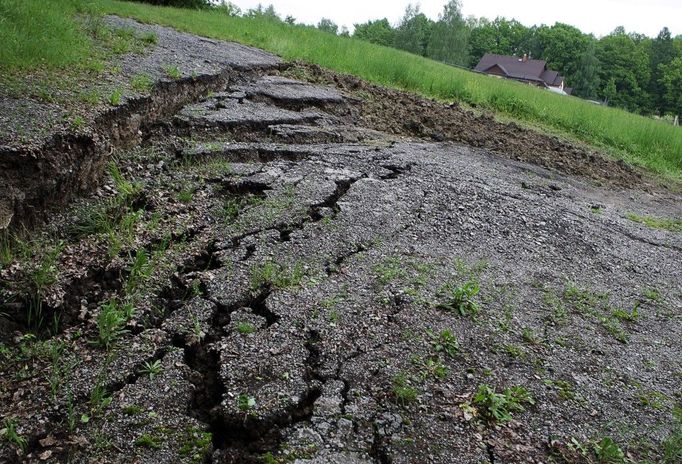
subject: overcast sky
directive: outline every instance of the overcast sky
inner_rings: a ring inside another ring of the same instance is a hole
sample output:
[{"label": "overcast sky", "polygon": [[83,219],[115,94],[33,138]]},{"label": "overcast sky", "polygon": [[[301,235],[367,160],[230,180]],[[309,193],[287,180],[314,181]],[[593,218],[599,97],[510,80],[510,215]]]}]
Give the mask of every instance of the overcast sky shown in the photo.
[{"label": "overcast sky", "polygon": [[[682,34],[682,0],[573,0],[562,2],[542,0],[463,0],[463,12],[465,16],[485,17],[492,19],[498,16],[516,19],[527,26],[560,22],[571,24],[586,32],[600,36],[605,35],[621,25],[629,32],[639,32],[655,38],[663,26],[667,26],[674,35]],[[309,24],[316,23],[323,17],[331,19],[338,24],[347,26],[352,30],[352,24],[387,17],[393,25],[399,21],[409,1],[395,0],[354,0],[332,1],[298,0],[231,0],[242,9],[252,8],[260,3],[264,5],[273,4],[277,12],[283,16],[290,15],[296,17],[297,21]],[[446,0],[421,0],[421,11],[433,19],[437,18]]]}]

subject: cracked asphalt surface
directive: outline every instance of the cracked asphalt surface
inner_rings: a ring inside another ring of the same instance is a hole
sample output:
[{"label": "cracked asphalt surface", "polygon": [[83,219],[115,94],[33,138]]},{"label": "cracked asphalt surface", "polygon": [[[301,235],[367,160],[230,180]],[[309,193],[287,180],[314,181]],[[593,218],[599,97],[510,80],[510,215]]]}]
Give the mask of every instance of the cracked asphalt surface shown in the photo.
[{"label": "cracked asphalt surface", "polygon": [[[23,452],[8,442],[0,442],[0,460],[9,462],[440,463],[591,462],[568,447],[572,439],[586,445],[609,436],[634,458],[660,459],[660,445],[674,429],[673,411],[682,402],[682,234],[635,223],[628,216],[682,217],[682,203],[676,194],[596,185],[588,179],[513,160],[464,144],[363,127],[354,109],[363,103],[348,91],[292,79],[298,72],[265,67],[233,74],[224,91],[209,95],[148,130],[140,146],[117,154],[123,177],[142,186],[125,211],[140,211],[128,242],[108,259],[106,235],[69,236],[85,208],[116,196],[112,182],[47,226],[66,242],[57,263],[65,271],[57,278],[44,310],[61,316],[61,328],[37,341],[21,337],[26,321],[4,328],[0,403],[4,417],[15,417],[28,444]],[[130,297],[136,310],[111,350],[93,346],[103,302]],[[531,398],[507,420],[492,421],[476,394],[484,384],[499,392],[521,386]],[[136,257],[150,255],[150,269],[133,295],[129,290]],[[4,302],[8,312],[26,309],[17,286],[8,286]],[[2,276],[20,284],[27,271],[10,267]],[[462,299],[461,292],[469,283],[479,290]],[[53,348],[58,341],[68,347],[55,357]]]}]

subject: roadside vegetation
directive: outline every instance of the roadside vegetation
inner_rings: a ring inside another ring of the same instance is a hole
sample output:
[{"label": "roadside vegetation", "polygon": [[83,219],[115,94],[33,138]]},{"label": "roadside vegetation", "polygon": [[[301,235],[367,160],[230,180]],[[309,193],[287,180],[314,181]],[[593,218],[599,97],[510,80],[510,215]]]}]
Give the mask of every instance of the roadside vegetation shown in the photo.
[{"label": "roadside vegetation", "polygon": [[[0,51],[1,67],[11,71],[27,72],[39,66],[53,69],[77,63],[87,63],[92,45],[87,28],[76,16],[86,14],[116,14],[149,23],[156,23],[199,35],[253,45],[278,54],[288,60],[305,60],[340,72],[352,74],[379,84],[411,91],[444,101],[458,101],[568,135],[670,179],[682,180],[682,130],[669,124],[632,114],[622,110],[600,106],[575,98],[567,98],[525,85],[477,74],[403,51],[344,36],[335,35],[313,27],[291,24],[271,14],[248,14],[236,16],[224,8],[208,9],[183,9],[112,0],[103,0],[94,4],[81,0],[59,0],[63,8],[44,8],[40,0],[0,0],[0,11],[11,27],[0,27],[0,38],[11,45]],[[55,40],[38,31],[54,30],[61,39]]]}]

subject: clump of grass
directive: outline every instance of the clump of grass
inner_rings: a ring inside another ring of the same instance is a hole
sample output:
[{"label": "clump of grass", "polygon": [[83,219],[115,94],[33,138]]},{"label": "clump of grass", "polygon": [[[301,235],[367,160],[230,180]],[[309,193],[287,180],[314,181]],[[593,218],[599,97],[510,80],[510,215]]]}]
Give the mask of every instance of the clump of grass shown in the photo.
[{"label": "clump of grass", "polygon": [[135,446],[147,448],[152,449],[160,449],[162,445],[161,444],[161,439],[149,433],[145,433],[136,439],[134,443]]},{"label": "clump of grass", "polygon": [[535,404],[535,401],[529,392],[524,388],[520,386],[516,386],[507,388],[501,393],[497,393],[493,388],[485,384],[481,384],[478,389],[472,400],[483,419],[490,423],[503,422],[507,422],[512,419],[513,413],[525,411],[524,404]]},{"label": "clump of grass", "polygon": [[193,198],[193,192],[191,188],[186,188],[181,190],[178,194],[178,201],[179,201],[186,204],[191,203]]},{"label": "clump of grass", "polygon": [[146,250],[140,248],[136,253],[129,271],[129,275],[125,284],[125,289],[126,295],[130,296],[134,294],[142,282],[150,277],[154,269]]},{"label": "clump of grass", "polygon": [[182,76],[182,74],[178,67],[173,65],[167,65],[169,66],[164,66],[164,71],[169,78],[174,79],[180,79]]},{"label": "clump of grass", "polygon": [[653,229],[664,230],[675,232],[682,233],[682,219],[668,218],[650,216],[638,215],[630,212],[627,216],[628,219],[634,222],[643,224]]},{"label": "clump of grass", "polygon": [[394,376],[392,391],[396,401],[402,405],[406,405],[417,400],[419,394],[419,390],[416,387],[412,386],[410,381],[404,373]]},{"label": "clump of grass", "polygon": [[245,335],[251,334],[255,332],[255,328],[252,323],[244,322],[240,322],[236,324],[236,329],[238,333]]},{"label": "clump of grass", "polygon": [[383,286],[397,279],[403,278],[407,275],[403,265],[398,257],[392,257],[379,264],[374,267],[374,271],[379,281]]},{"label": "clump of grass", "polygon": [[140,36],[140,39],[143,43],[151,45],[159,43],[158,42],[158,36],[154,31],[150,31],[145,33]]},{"label": "clump of grass", "polygon": [[128,332],[124,327],[135,312],[131,303],[121,303],[115,299],[111,299],[102,305],[96,320],[98,331],[98,337],[95,341],[96,344],[104,348],[108,349],[122,336]]},{"label": "clump of grass", "polygon": [[183,456],[190,456],[194,462],[203,462],[204,458],[208,455],[211,449],[212,441],[212,434],[209,432],[205,432],[195,427],[187,427],[185,433],[179,453]]},{"label": "clump of grass", "polygon": [[254,290],[267,286],[271,286],[280,289],[295,287],[300,285],[305,274],[302,264],[298,262],[291,267],[286,267],[274,261],[266,261],[266,262],[256,266],[251,271],[251,288]]},{"label": "clump of grass", "polygon": [[20,450],[25,451],[28,445],[28,441],[24,437],[19,434],[17,430],[18,424],[16,419],[10,418],[6,418],[4,421],[2,430],[0,430],[0,434],[5,441],[13,445],[17,446]]},{"label": "clump of grass", "polygon": [[121,104],[122,97],[122,93],[120,89],[114,89],[108,98],[108,103],[113,106],[117,106]]},{"label": "clump of grass", "polygon": [[147,93],[151,91],[154,85],[154,81],[149,75],[145,74],[137,74],[131,78],[131,84],[132,88],[138,92],[143,93]]},{"label": "clump of grass", "polygon": [[476,280],[471,280],[459,286],[447,285],[440,291],[446,295],[446,300],[438,304],[437,307],[444,310],[457,312],[461,316],[467,315],[476,316],[480,310],[478,303],[474,299],[478,294],[480,290],[480,286]]}]

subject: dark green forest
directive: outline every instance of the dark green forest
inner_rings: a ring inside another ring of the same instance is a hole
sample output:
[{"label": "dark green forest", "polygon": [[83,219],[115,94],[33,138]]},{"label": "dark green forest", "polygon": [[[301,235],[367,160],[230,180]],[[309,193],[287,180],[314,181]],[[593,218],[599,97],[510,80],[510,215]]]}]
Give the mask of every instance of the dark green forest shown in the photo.
[{"label": "dark green forest", "polygon": [[[550,68],[560,72],[565,78],[568,86],[573,87],[573,95],[602,102],[644,115],[682,115],[682,35],[673,37],[666,26],[653,38],[619,27],[604,37],[596,37],[568,24],[540,25],[527,26],[517,21],[499,17],[495,19],[463,17],[461,0],[448,0],[437,20],[432,20],[421,12],[418,5],[408,5],[403,16],[397,25],[393,25],[385,18],[354,25],[353,37],[374,43],[403,50],[453,65],[473,68],[485,53],[491,53],[521,56],[526,52],[531,58],[545,60]],[[232,3],[222,0],[218,3],[207,0],[138,0],[158,4],[222,9],[228,15],[260,16],[295,24],[295,17],[280,18],[272,6],[256,8],[243,12]],[[315,27],[330,33],[349,36],[349,32],[324,17]]]}]

